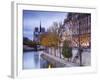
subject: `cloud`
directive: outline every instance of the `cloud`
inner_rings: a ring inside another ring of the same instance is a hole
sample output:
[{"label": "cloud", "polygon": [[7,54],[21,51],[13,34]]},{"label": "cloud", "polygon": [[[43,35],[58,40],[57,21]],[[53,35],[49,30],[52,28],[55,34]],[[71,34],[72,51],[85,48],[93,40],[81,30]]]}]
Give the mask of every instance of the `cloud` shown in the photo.
[{"label": "cloud", "polygon": [[23,34],[23,36],[28,38],[32,40],[33,38],[33,32],[28,31],[24,31]]},{"label": "cloud", "polygon": [[33,35],[33,32],[35,27],[39,27],[40,25],[40,20],[41,22],[42,27],[45,27],[45,29],[49,28],[53,23],[54,22],[60,22],[61,21],[62,23],[65,18],[67,14],[68,13],[57,12],[53,12],[39,11],[26,10],[24,11],[23,12],[23,28],[24,36],[28,37],[28,38],[32,39]]}]

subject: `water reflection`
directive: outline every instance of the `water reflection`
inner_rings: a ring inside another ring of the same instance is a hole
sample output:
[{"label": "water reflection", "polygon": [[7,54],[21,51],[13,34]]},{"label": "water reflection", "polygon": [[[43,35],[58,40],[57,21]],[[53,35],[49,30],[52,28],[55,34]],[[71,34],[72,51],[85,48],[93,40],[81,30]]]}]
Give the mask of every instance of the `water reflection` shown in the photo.
[{"label": "water reflection", "polygon": [[41,58],[40,54],[41,56],[42,51],[34,51],[30,52],[24,52],[23,57],[23,69],[32,69],[43,68],[47,68],[48,66],[48,62],[42,58]]}]

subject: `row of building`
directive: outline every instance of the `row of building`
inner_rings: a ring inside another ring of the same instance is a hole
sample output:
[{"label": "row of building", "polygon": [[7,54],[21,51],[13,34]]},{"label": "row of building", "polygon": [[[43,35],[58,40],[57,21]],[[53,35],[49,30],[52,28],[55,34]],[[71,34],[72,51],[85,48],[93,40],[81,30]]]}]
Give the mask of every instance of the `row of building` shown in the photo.
[{"label": "row of building", "polygon": [[[71,46],[74,47],[78,47],[80,43],[81,48],[82,47],[90,47],[91,45],[91,14],[87,13],[68,13],[68,15],[66,19],[64,20],[64,24],[63,24],[65,32],[66,32],[67,36],[69,36],[69,39],[71,42]],[[67,38],[68,40],[68,37],[66,37]]]}]

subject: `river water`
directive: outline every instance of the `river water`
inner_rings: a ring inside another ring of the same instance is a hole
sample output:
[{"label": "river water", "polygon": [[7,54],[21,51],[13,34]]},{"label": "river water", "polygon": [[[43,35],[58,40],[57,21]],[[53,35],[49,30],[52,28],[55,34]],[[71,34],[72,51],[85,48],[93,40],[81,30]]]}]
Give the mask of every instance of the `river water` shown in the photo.
[{"label": "river water", "polygon": [[46,68],[48,67],[48,62],[41,57],[40,54],[41,56],[42,51],[33,51],[29,52],[24,52],[23,55],[23,69],[33,69]]},{"label": "river water", "polygon": [[[23,69],[37,69],[44,68],[48,68],[48,66],[50,63],[42,58],[41,55],[41,53],[44,51],[30,51],[28,52],[24,52],[23,55]],[[82,63],[86,66],[90,65],[91,63],[91,54],[90,49],[87,49],[83,51],[82,54]],[[73,61],[75,56],[77,55],[77,49],[73,49],[72,52],[73,55],[72,60]],[[80,59],[77,59],[76,63],[77,61],[80,62],[78,60]]]}]

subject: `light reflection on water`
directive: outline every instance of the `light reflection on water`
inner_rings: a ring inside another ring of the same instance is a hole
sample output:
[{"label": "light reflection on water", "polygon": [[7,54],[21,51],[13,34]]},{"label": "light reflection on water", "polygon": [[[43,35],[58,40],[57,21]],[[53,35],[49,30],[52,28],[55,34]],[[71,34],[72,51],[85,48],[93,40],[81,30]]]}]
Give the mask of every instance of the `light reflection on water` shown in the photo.
[{"label": "light reflection on water", "polygon": [[38,52],[31,51],[33,52],[24,52],[23,57],[23,69],[36,69],[43,68],[47,66],[47,61],[43,59],[42,59],[40,55],[41,55],[42,51],[36,51]]}]

